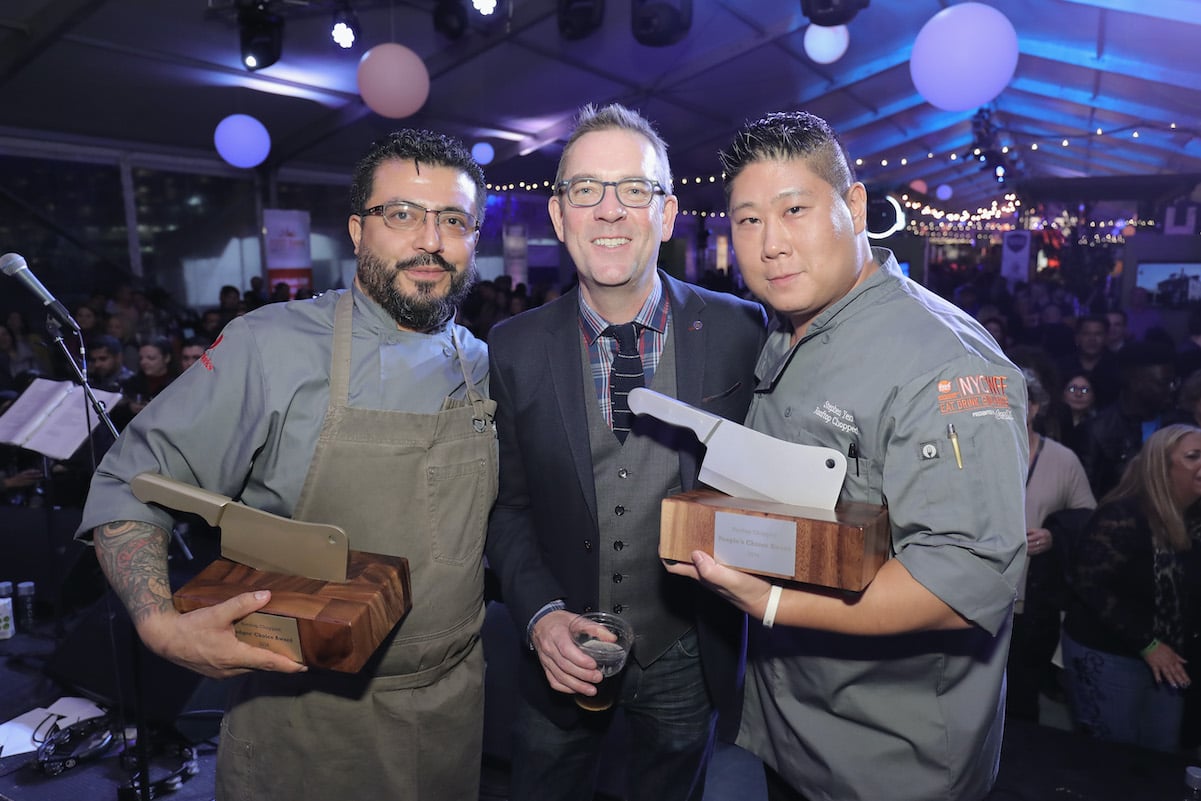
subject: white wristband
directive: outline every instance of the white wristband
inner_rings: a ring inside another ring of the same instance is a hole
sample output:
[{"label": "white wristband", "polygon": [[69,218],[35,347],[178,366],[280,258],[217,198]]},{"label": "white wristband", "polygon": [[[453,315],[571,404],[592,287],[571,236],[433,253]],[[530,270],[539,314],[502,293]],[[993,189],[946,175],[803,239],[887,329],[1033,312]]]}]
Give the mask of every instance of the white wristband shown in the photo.
[{"label": "white wristband", "polygon": [[763,626],[767,628],[773,627],[780,600],[782,593],[782,587],[779,585],[772,585],[766,607],[763,619]]}]

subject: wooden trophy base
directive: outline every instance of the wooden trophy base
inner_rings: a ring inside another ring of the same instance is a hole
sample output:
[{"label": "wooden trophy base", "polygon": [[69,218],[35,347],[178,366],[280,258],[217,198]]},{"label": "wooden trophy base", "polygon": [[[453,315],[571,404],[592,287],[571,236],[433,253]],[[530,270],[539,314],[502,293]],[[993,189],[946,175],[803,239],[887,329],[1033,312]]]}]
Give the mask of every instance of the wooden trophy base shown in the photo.
[{"label": "wooden trophy base", "polygon": [[224,559],[217,559],[173,595],[175,608],[181,613],[218,604],[241,593],[265,589],[273,592],[269,604],[234,626],[240,641],[279,653],[310,666],[351,673],[359,671],[381,643],[411,608],[410,574],[407,559],[351,550],[346,583],[327,581],[258,570]]},{"label": "wooden trophy base", "polygon": [[864,590],[888,556],[891,538],[886,507],[862,503],[839,503],[833,511],[731,497],[714,491],[698,490],[666,497],[661,504],[660,558],[691,562],[693,550],[702,550],[726,565],[745,572],[856,592]]}]

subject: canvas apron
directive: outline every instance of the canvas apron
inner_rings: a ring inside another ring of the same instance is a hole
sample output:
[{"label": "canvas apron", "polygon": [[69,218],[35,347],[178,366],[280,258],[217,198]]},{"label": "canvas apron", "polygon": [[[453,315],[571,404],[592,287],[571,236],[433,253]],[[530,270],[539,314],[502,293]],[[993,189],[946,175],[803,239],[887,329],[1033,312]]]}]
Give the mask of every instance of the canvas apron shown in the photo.
[{"label": "canvas apron", "polygon": [[436,415],[349,408],[348,404],[352,299],[348,290],[336,305],[329,408],[294,516],[305,521],[334,523],[346,529],[353,549],[407,557],[412,575],[413,609],[358,675],[316,670],[295,675],[256,672],[237,678],[222,725],[217,774],[217,801],[342,801],[346,799],[388,799],[392,801],[452,801],[478,797],[482,729],[484,662],[478,634],[483,621],[482,558],[487,517],[496,494],[497,448],[493,419],[495,404],[475,391],[456,336],[453,340],[470,397],[447,401]]}]

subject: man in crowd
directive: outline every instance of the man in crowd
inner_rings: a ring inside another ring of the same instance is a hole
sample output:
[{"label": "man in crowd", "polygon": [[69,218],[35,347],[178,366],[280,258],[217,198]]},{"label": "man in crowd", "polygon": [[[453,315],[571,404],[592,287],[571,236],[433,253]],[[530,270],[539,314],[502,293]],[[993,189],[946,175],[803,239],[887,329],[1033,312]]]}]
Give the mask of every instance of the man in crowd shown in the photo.
[{"label": "man in crowd", "polygon": [[[475,274],[474,253],[486,198],[483,173],[459,142],[433,133],[409,129],[377,141],[354,170],[348,228],[358,260],[354,286],[311,301],[272,305],[230,321],[200,369],[188,370],[134,421],[97,470],[80,532],[93,530],[98,559],[147,646],[157,654],[209,677],[235,677],[222,727],[217,770],[217,799],[475,798],[482,739],[482,554],[485,523],[495,492],[494,404],[486,393],[486,348],[451,321]],[[269,591],[241,594],[219,605],[181,615],[173,610],[165,557],[172,517],[133,498],[127,482],[143,471],[157,472],[279,515],[342,526],[356,550],[405,556],[411,569],[412,610],[358,675],[318,671],[236,639],[232,624],[270,601]]]},{"label": "man in crowd", "polygon": [[717,703],[735,698],[744,617],[690,583],[664,573],[657,558],[661,498],[696,485],[699,445],[691,435],[640,417],[632,426],[625,394],[629,379],[724,417],[741,420],[749,402],[754,358],[763,342],[765,322],[760,306],[682,283],[655,268],[661,243],[671,237],[677,208],[665,145],[647,120],[623,106],[585,107],[561,157],[548,212],[577,269],[580,286],[552,302],[500,323],[490,331],[491,378],[500,444],[500,490],[489,528],[488,559],[500,580],[504,601],[530,649],[519,668],[520,700],[514,730],[510,797],[516,801],[546,801],[591,797],[602,743],[614,713],[581,711],[572,694],[594,695],[602,674],[569,637],[568,624],[578,612],[610,611],[631,622],[637,640],[621,679],[618,701],[632,734],[627,773],[629,800],[701,799]]},{"label": "man in crowd", "polygon": [[187,369],[193,364],[201,359],[207,349],[211,344],[211,340],[202,337],[195,336],[185,339],[181,346],[180,353],[180,363],[181,371]]},{"label": "man in crowd", "polygon": [[1118,357],[1106,347],[1109,321],[1105,315],[1085,315],[1078,320],[1074,337],[1074,348],[1060,365],[1060,375],[1066,377],[1082,374],[1088,378],[1096,395],[1096,402],[1099,407],[1112,403],[1116,398],[1121,385],[1118,367]]},{"label": "man in crowd", "polygon": [[121,392],[123,383],[133,377],[133,371],[126,367],[123,360],[123,345],[114,337],[104,334],[90,337],[85,344],[88,371],[87,376],[89,384],[95,389],[111,392]]},{"label": "man in crowd", "polygon": [[1095,497],[1100,499],[1116,486],[1126,466],[1149,436],[1163,425],[1174,403],[1179,381],[1176,371],[1176,353],[1169,344],[1153,342],[1134,342],[1125,346],[1118,354],[1120,389],[1116,400],[1100,410],[1087,426],[1082,447],[1081,460]]},{"label": "man in crowd", "polygon": [[763,625],[753,625],[739,743],[761,757],[768,769],[769,799],[979,801],[995,779],[1003,727],[1003,684],[1012,608],[1025,540],[1022,489],[1027,467],[1024,381],[985,330],[967,315],[903,276],[891,251],[872,247],[866,233],[867,194],[854,178],[841,144],[824,120],[803,112],[772,114],[742,129],[722,156],[735,254],[749,288],[777,313],[773,328],[756,368],[757,387],[747,420],[749,427],[782,439],[833,448],[850,456],[841,500],[887,504],[893,553],[861,595],[825,592],[808,585],[781,586],[726,567],[698,550],[690,563],[669,564],[670,572],[698,577]]}]

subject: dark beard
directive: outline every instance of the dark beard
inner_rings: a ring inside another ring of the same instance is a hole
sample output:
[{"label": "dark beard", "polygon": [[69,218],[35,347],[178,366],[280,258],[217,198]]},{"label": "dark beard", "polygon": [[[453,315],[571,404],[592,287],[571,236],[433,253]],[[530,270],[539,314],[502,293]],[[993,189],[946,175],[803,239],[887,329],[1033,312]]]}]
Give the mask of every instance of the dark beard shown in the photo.
[{"label": "dark beard", "polygon": [[[358,258],[357,275],[362,289],[376,302],[403,328],[423,332],[435,330],[451,320],[461,302],[466,298],[478,277],[473,257],[462,271],[455,273],[452,265],[437,254],[429,254],[392,265],[388,264],[365,249]],[[436,265],[453,274],[446,296],[438,297],[434,295],[435,284],[428,282],[416,282],[417,291],[413,294],[406,294],[399,289],[394,280],[398,270]]]}]

